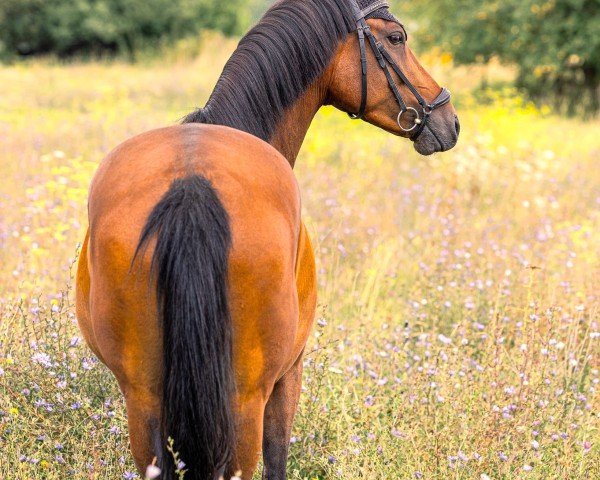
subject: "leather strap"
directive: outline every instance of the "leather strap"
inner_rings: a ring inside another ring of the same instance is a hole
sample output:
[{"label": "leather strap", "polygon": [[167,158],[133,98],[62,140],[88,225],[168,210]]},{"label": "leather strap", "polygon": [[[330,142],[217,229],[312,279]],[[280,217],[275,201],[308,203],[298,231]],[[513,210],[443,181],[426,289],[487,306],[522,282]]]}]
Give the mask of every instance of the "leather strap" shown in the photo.
[{"label": "leather strap", "polygon": [[369,14],[373,13],[373,12],[382,8],[389,8],[389,4],[387,1],[383,0],[379,0],[375,2],[368,6],[360,12],[360,17],[354,19],[357,20],[357,21],[362,18],[366,18]]},{"label": "leather strap", "polygon": [[350,114],[351,119],[358,119],[363,117],[366,108],[368,92],[367,61],[366,55],[365,32],[366,30],[371,36],[369,27],[364,19],[360,19],[357,31],[360,51],[361,71],[361,102],[359,110],[357,114]]},{"label": "leather strap", "polygon": [[371,47],[374,53],[380,67],[383,71],[386,77],[389,86],[394,96],[402,111],[406,111],[407,107],[395,83],[387,65],[386,60],[383,54],[381,45],[376,39],[373,34],[369,30],[368,36]]},{"label": "leather strap", "polygon": [[386,60],[390,65],[394,71],[402,81],[415,97],[423,109],[428,105],[427,103],[416,89],[398,66],[391,57],[389,53],[383,46],[381,43],[378,43],[379,50]]},{"label": "leather strap", "polygon": [[428,106],[432,109],[438,108],[450,102],[451,98],[451,93],[444,87],[441,92],[436,99]]}]

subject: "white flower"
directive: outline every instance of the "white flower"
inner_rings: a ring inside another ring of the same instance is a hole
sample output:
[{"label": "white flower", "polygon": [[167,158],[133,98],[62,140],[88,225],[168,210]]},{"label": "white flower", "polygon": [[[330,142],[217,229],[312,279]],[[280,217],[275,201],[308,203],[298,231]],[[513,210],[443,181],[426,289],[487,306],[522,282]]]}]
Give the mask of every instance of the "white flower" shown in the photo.
[{"label": "white flower", "polygon": [[45,368],[50,368],[54,365],[53,364],[49,355],[45,353],[35,353],[31,358],[34,363],[38,363],[39,364]]},{"label": "white flower", "polygon": [[151,480],[155,479],[159,477],[161,473],[161,469],[155,465],[152,464],[147,467],[145,477],[147,480]]}]

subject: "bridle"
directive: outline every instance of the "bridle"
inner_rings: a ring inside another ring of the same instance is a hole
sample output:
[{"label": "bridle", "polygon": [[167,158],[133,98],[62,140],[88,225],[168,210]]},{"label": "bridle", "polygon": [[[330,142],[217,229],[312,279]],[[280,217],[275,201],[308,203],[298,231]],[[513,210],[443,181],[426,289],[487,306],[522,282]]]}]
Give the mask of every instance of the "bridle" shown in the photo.
[{"label": "bridle", "polygon": [[[428,103],[421,95],[392,58],[381,42],[376,39],[366,21],[366,17],[373,12],[382,8],[389,8],[389,3],[385,1],[377,1],[361,11],[356,0],[351,0],[357,27],[362,74],[361,84],[362,90],[361,104],[358,113],[348,113],[352,119],[359,119],[363,117],[367,103],[367,76],[366,37],[377,60],[387,79],[390,88],[400,108],[397,120],[399,128],[406,133],[412,133],[411,139],[415,140],[421,133],[427,124],[429,117],[434,110],[448,103],[451,97],[450,92],[444,87],[432,103]],[[422,118],[416,108],[407,106],[399,91],[397,86],[388,68],[388,64],[415,97],[422,110]],[[410,128],[403,127],[401,123],[403,115],[411,110],[415,114],[414,123]]]}]

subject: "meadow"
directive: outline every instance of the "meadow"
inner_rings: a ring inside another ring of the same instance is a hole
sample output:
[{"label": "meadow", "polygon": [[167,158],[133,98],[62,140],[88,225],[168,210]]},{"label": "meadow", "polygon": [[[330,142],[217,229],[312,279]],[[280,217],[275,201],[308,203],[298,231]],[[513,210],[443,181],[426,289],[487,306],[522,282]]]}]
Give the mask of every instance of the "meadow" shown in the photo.
[{"label": "meadow", "polygon": [[[463,127],[459,144],[452,152],[420,158],[408,143],[325,107],[314,121],[296,167],[306,223],[314,240],[319,274],[318,320],[306,355],[303,394],[293,433],[289,469],[290,479],[600,479],[600,120],[561,119],[548,108],[536,109],[507,86],[483,92],[478,86],[482,76],[503,82],[512,72],[495,66],[484,70],[455,68],[447,57],[430,54],[423,59],[438,80],[452,89]],[[81,341],[74,313],[72,283],[75,262],[86,225],[86,198],[90,179],[104,155],[122,141],[142,131],[174,123],[207,98],[234,43],[206,37],[202,51],[192,59],[176,51],[135,65],[107,62],[63,65],[48,59],[0,67],[0,443],[0,479],[138,479],[129,451],[124,404],[114,378]]]}]

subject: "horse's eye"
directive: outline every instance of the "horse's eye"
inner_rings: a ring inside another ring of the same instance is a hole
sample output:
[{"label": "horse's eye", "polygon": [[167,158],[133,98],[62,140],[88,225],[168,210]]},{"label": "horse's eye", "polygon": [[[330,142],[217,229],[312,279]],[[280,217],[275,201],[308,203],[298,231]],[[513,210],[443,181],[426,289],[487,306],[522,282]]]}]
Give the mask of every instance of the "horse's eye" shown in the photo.
[{"label": "horse's eye", "polygon": [[393,33],[387,37],[391,44],[396,45],[404,43],[405,41],[404,35],[400,32],[395,32]]}]

